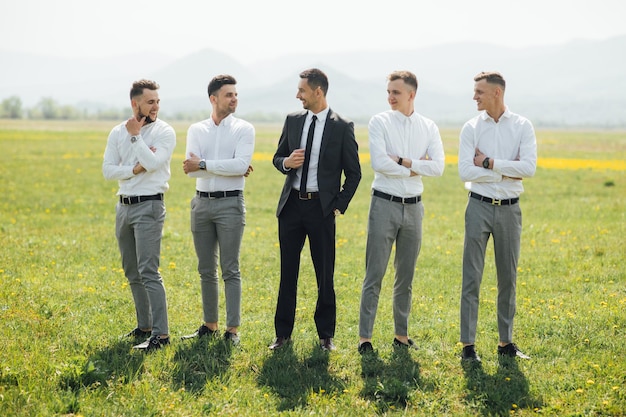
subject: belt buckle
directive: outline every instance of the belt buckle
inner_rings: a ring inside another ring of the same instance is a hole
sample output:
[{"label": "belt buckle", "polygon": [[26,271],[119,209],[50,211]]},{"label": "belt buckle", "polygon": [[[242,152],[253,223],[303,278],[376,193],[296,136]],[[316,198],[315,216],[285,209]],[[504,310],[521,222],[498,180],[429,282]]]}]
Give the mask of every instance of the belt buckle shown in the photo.
[{"label": "belt buckle", "polygon": [[308,192],[304,193],[298,192],[298,196],[300,200],[310,200],[311,198],[311,193]]},{"label": "belt buckle", "polygon": [[502,200],[492,199],[492,205],[494,205],[501,206],[502,204]]}]

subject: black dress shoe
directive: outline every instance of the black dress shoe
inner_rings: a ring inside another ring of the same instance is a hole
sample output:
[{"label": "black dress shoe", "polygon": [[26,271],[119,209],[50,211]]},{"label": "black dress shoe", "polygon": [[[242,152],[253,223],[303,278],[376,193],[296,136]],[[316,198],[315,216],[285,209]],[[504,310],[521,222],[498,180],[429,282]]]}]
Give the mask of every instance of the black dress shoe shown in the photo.
[{"label": "black dress shoe", "polygon": [[372,344],[368,341],[361,343],[358,344],[358,353],[362,355],[369,352],[373,352],[373,348]]},{"label": "black dress shoe", "polygon": [[142,339],[147,338],[151,336],[151,331],[146,331],[139,329],[141,328],[136,328],[131,331],[123,336],[125,338],[129,338]]},{"label": "black dress shoe", "polygon": [[514,343],[510,343],[504,346],[498,346],[498,354],[500,355],[514,357],[518,357],[522,359],[530,359],[530,357],[519,350],[519,349]]},{"label": "black dress shoe", "polygon": [[475,350],[474,345],[467,345],[469,346],[464,346],[461,355],[461,359],[464,361],[468,361],[481,362],[481,358],[478,355]]},{"label": "black dress shoe", "polygon": [[418,350],[417,346],[412,339],[408,338],[408,343],[404,343],[399,340],[396,338],[394,338],[393,343],[392,342],[393,347],[398,347],[416,350]]},{"label": "black dress shoe", "polygon": [[333,342],[332,338],[323,338],[325,339],[320,339],[320,346],[322,350],[327,351],[332,351],[336,350],[336,347]]},{"label": "black dress shoe", "polygon": [[223,336],[224,340],[228,342],[234,346],[238,346],[240,343],[240,339],[238,335],[239,334],[232,333],[228,331],[226,331]]},{"label": "black dress shoe", "polygon": [[201,325],[197,331],[191,334],[187,335],[181,336],[181,340],[183,340],[195,338],[199,338],[205,336],[213,336],[217,335],[218,331],[219,330],[213,330],[209,329],[205,324]]},{"label": "black dress shoe", "polygon": [[151,337],[142,343],[137,345],[133,346],[133,349],[142,350],[146,352],[157,350],[166,345],[170,343],[169,337],[162,338],[161,336],[156,335]]},{"label": "black dress shoe", "polygon": [[277,350],[281,348],[285,345],[289,343],[291,343],[291,341],[290,337],[277,336],[274,340],[268,347],[271,350]]}]

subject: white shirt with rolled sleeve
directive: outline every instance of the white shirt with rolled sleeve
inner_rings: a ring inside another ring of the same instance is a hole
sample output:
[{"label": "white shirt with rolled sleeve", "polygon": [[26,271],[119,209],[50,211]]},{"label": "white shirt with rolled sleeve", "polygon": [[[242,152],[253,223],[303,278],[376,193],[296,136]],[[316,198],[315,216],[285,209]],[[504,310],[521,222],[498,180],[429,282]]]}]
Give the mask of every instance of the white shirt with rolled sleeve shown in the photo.
[{"label": "white shirt with rolled sleeve", "polygon": [[[166,192],[169,188],[168,182],[171,176],[170,167],[171,158],[176,144],[176,135],[174,129],[167,123],[159,119],[154,122],[143,126],[135,142],[131,142],[131,136],[126,128],[126,121],[113,128],[109,135],[105,151],[102,169],[106,180],[118,180],[119,186],[117,194],[124,196],[138,196],[153,195]],[[133,174],[133,168],[138,162],[147,170],[138,174]]]},{"label": "white shirt with rolled sleeve", "polygon": [[196,178],[196,191],[206,192],[243,190],[245,183],[244,175],[249,167],[254,150],[255,132],[253,125],[246,121],[236,118],[231,114],[222,120],[217,126],[211,117],[205,120],[193,124],[188,128],[187,139],[186,158],[190,157],[191,153],[206,161],[206,170],[199,170],[188,173],[189,177]]},{"label": "white shirt with rolled sleeve", "polygon": [[[372,188],[395,196],[404,198],[417,196],[422,194],[423,188],[422,176],[441,176],[444,170],[445,158],[443,147],[438,127],[433,121],[415,112],[408,116],[398,111],[389,110],[371,117],[369,124],[369,147],[372,167],[375,172]],[[404,159],[410,158],[412,165],[410,169],[396,163],[390,156],[398,156]],[[412,171],[418,175],[410,176]]]},{"label": "white shirt with rolled sleeve", "polygon": [[[512,112],[507,107],[497,123],[484,110],[466,123],[461,130],[458,165],[459,174],[467,189],[480,195],[494,199],[506,199],[517,198],[524,190],[521,178],[531,177],[535,174],[537,158],[537,147],[534,129],[531,122],[522,116]],[[493,169],[487,169],[474,165],[474,157],[477,148],[493,161]]]}]

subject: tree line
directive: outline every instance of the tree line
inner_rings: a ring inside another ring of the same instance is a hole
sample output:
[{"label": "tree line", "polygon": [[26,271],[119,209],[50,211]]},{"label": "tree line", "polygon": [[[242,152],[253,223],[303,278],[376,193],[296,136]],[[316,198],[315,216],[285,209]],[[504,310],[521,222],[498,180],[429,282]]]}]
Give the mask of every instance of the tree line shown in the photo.
[{"label": "tree line", "polygon": [[32,107],[28,108],[24,107],[21,98],[17,96],[12,96],[5,99],[0,102],[0,118],[9,119],[25,119],[64,120],[97,119],[106,120],[118,119],[130,113],[130,109],[118,109],[100,110],[94,113],[89,112],[85,109],[81,109],[70,105],[61,105],[57,101],[50,97],[44,97],[36,104]]},{"label": "tree line", "polygon": [[[39,102],[32,107],[26,108],[19,96],[11,96],[0,101],[0,119],[22,119],[45,120],[122,120],[128,118],[132,111],[130,107],[119,109],[114,108],[91,110],[70,105],[62,105],[51,97],[42,97]],[[182,120],[200,120],[210,117],[210,110],[170,114],[166,115],[169,119]]]}]

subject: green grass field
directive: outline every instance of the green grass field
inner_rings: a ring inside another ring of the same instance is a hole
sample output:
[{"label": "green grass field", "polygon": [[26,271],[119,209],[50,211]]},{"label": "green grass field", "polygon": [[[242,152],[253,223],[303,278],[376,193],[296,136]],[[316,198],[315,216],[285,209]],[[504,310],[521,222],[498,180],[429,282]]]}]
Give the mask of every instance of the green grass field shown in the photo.
[{"label": "green grass field", "polygon": [[175,125],[178,141],[172,165],[161,265],[168,296],[172,343],[168,348],[148,355],[131,351],[131,343],[118,337],[135,326],[133,302],[122,271],[114,233],[115,182],[105,182],[101,172],[102,157],[111,123],[0,121],[0,239],[0,415],[14,416],[82,415],[86,416],[307,415],[365,415],[464,416],[489,415],[626,416],[626,362],[624,358],[626,311],[625,237],[626,233],[626,132],[537,131],[540,161],[535,178],[526,180],[522,200],[524,224],[514,339],[533,360],[499,362],[496,352],[495,269],[490,249],[482,287],[477,346],[483,366],[466,368],[459,361],[458,326],[464,212],[467,196],[457,173],[458,130],[441,130],[448,161],[442,178],[425,178],[424,240],[414,283],[410,334],[420,348],[417,352],[394,352],[391,307],[392,265],[385,279],[374,334],[377,357],[363,361],[356,350],[360,291],[363,276],[369,190],[373,176],[367,153],[367,130],[357,127],[363,170],[363,181],[346,215],[338,219],[336,281],[338,303],[337,350],[326,356],[316,347],[317,337],[312,317],[317,293],[308,250],[304,250],[293,349],[272,353],[267,348],[273,337],[273,317],[279,279],[279,257],[275,209],[284,177],[270,164],[281,126],[258,126],[254,172],[246,182],[247,223],[242,250],[243,296],[241,347],[231,350],[218,341],[181,342],[178,337],[195,329],[202,321],[199,281],[189,223],[189,204],[196,184],[182,173],[187,125]]}]

